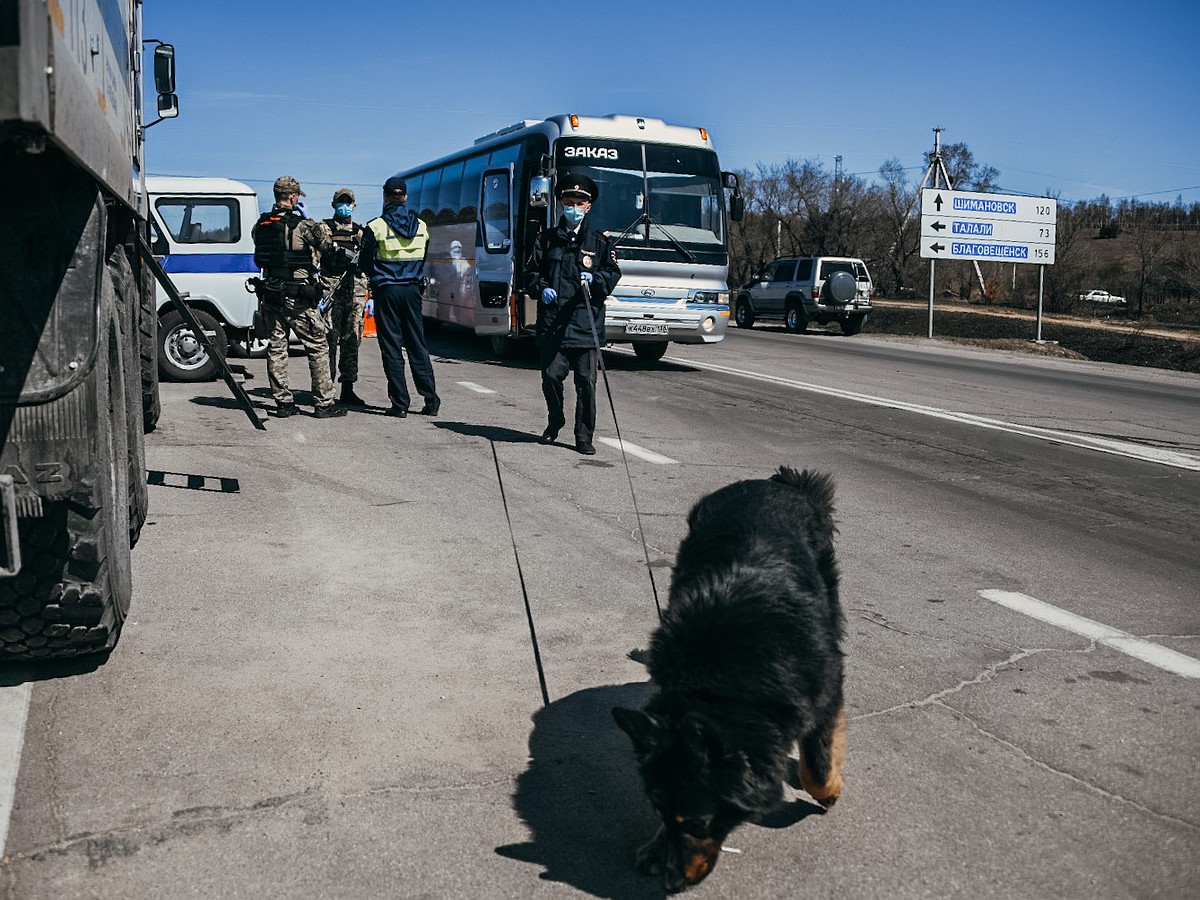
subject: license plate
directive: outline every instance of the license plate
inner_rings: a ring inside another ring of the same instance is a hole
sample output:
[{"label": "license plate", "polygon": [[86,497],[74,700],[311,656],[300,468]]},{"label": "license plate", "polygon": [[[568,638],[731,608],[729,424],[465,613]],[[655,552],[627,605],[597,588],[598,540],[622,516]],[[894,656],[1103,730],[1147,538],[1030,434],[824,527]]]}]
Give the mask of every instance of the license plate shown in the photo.
[{"label": "license plate", "polygon": [[668,334],[668,323],[642,322],[632,322],[626,324],[625,328],[626,334],[645,334],[664,335]]}]

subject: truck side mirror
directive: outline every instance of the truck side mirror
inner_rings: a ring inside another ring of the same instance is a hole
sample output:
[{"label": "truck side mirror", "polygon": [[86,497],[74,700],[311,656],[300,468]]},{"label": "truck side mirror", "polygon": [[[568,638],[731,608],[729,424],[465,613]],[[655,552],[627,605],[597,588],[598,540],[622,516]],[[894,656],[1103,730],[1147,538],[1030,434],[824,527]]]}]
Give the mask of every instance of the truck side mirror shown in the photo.
[{"label": "truck side mirror", "polygon": [[[154,48],[154,76],[156,92],[160,94],[175,94],[175,54],[173,45],[161,43]],[[160,100],[160,113],[163,108]]]}]

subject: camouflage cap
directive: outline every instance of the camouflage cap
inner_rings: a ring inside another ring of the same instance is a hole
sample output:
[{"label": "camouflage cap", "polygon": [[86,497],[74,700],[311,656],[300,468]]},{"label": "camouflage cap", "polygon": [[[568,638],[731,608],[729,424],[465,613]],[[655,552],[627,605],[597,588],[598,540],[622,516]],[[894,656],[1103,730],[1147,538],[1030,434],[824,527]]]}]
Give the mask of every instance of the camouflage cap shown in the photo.
[{"label": "camouflage cap", "polygon": [[336,205],[339,200],[346,197],[352,204],[356,202],[355,194],[349,187],[343,187],[336,190],[333,196],[333,203]]},{"label": "camouflage cap", "polygon": [[286,195],[296,193],[306,197],[305,193],[301,188],[300,184],[297,179],[291,176],[280,176],[274,183],[274,192],[278,195]]}]

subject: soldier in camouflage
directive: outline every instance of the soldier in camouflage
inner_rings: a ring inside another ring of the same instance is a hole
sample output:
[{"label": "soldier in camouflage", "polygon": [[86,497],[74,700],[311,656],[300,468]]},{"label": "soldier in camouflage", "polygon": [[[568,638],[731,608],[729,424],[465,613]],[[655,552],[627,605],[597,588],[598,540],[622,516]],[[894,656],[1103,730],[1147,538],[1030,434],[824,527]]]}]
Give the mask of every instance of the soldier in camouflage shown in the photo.
[{"label": "soldier in camouflage", "polygon": [[322,223],[304,217],[295,209],[303,192],[298,181],[290,176],[282,176],[274,182],[275,203],[271,211],[263,214],[254,227],[255,262],[263,271],[263,283],[258,292],[263,316],[269,333],[268,372],[278,417],[288,417],[298,411],[288,383],[288,353],[289,331],[294,332],[303,344],[310,366],[315,418],[345,416],[346,409],[334,403],[326,322],[318,307],[322,294],[321,285],[317,275],[319,254],[332,251],[333,243],[329,229]]},{"label": "soldier in camouflage", "polygon": [[356,204],[354,192],[349,188],[339,188],[333,195],[334,216],[322,221],[330,232],[334,249],[321,255],[321,275],[324,291],[325,316],[327,325],[331,374],[336,369],[341,384],[340,403],[348,405],[361,406],[365,403],[354,391],[353,386],[358,377],[359,348],[362,340],[364,310],[367,298],[368,280],[358,267],[358,259],[362,244],[363,227],[351,219]]}]

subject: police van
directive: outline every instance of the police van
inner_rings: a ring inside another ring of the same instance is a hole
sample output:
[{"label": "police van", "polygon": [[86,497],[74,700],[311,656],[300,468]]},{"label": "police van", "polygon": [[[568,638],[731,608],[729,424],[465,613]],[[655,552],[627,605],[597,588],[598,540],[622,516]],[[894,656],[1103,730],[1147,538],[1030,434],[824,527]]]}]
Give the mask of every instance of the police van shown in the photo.
[{"label": "police van", "polygon": [[[187,294],[187,302],[212,345],[221,353],[257,357],[266,356],[267,342],[253,337],[252,327],[258,300],[244,286],[249,277],[258,275],[251,232],[260,212],[256,192],[244,183],[225,178],[152,176],[146,179],[150,203],[150,222],[154,253],[179,290]],[[215,377],[218,368],[159,286],[157,297],[159,324],[159,371],[164,380],[199,381]]]}]

